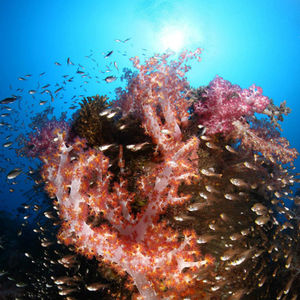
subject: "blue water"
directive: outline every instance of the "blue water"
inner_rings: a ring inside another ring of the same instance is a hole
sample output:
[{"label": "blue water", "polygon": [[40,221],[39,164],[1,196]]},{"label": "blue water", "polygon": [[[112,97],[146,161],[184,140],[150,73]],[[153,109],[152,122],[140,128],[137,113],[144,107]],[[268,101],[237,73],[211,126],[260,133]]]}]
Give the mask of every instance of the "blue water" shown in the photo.
[{"label": "blue water", "polygon": [[[13,111],[6,111],[2,106],[1,113],[11,114],[0,118],[11,126],[0,126],[1,144],[11,140],[14,144],[8,148],[1,147],[0,165],[2,169],[0,176],[1,189],[0,209],[14,210],[27,198],[22,194],[31,188],[32,182],[26,174],[30,165],[36,166],[37,162],[29,161],[16,155],[14,150],[19,147],[14,139],[21,133],[29,132],[30,117],[49,105],[54,108],[53,114],[57,115],[67,110],[69,118],[74,111],[68,108],[79,103],[81,95],[107,94],[113,100],[115,87],[126,85],[120,79],[123,67],[131,67],[130,57],[139,55],[142,59],[169,48],[177,53],[184,49],[194,49],[200,46],[203,50],[202,62],[192,64],[192,69],[187,75],[192,86],[196,87],[208,84],[217,74],[228,80],[245,88],[254,83],[262,87],[265,95],[273,99],[277,106],[285,99],[292,112],[282,123],[283,135],[291,141],[291,146],[300,149],[299,118],[300,114],[299,95],[300,69],[300,2],[295,0],[251,1],[183,1],[149,1],[84,1],[69,0],[64,1],[34,0],[26,1],[0,1],[0,33],[1,47],[0,100],[13,94],[22,95],[21,99],[10,105]],[[53,103],[47,94],[29,95],[28,91],[50,83],[52,92],[60,87],[64,79],[62,76],[76,73],[79,64],[90,74],[91,78],[82,79],[79,75],[58,94]],[[25,172],[17,177],[14,184],[6,179],[7,172],[18,166]],[[108,84],[103,80],[108,74],[119,77],[116,81]],[[24,81],[17,78],[33,74]],[[104,56],[112,50],[112,55],[105,60]],[[67,65],[67,57],[76,65]],[[46,105],[37,105],[41,101],[47,101]],[[104,73],[107,68],[112,69],[111,73]],[[300,165],[298,159],[295,164],[298,170]],[[54,62],[59,62],[62,66],[57,66]],[[115,61],[119,70],[114,66]]]}]

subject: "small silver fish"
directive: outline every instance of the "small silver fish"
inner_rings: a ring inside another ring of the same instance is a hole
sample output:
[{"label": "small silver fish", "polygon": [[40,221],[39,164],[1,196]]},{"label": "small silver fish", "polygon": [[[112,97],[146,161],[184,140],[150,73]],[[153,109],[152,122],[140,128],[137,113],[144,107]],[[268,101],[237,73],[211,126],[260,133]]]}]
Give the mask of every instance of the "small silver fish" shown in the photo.
[{"label": "small silver fish", "polygon": [[7,271],[2,271],[1,269],[0,274],[0,276],[2,276],[8,273]]},{"label": "small silver fish", "polygon": [[174,220],[177,221],[181,222],[188,221],[194,221],[195,219],[194,217],[183,214],[176,216],[174,216]]},{"label": "small silver fish", "polygon": [[7,142],[3,144],[3,147],[7,148],[5,147],[10,147],[12,144],[12,142]]},{"label": "small silver fish", "polygon": [[54,93],[57,93],[63,89],[63,87],[58,88],[57,91],[56,89]]},{"label": "small silver fish", "polygon": [[226,150],[232,153],[236,154],[238,152],[230,146],[228,145],[226,145],[225,148]]},{"label": "small silver fish", "polygon": [[99,289],[103,289],[109,286],[108,284],[104,284],[100,282],[96,283],[94,283],[86,285],[86,289],[89,291],[98,291]]},{"label": "small silver fish", "polygon": [[115,144],[109,144],[105,145],[99,146],[99,150],[101,151],[105,151],[112,147],[113,146],[117,145]]},{"label": "small silver fish", "polygon": [[113,109],[109,108],[107,109],[106,109],[99,113],[99,116],[105,116],[111,113],[113,111],[111,110]]},{"label": "small silver fish", "polygon": [[118,78],[114,76],[109,76],[104,79],[107,83],[110,83],[116,80]]},{"label": "small silver fish", "polygon": [[104,58],[107,58],[112,55],[113,51],[109,51],[105,56]]},{"label": "small silver fish", "polygon": [[230,178],[230,182],[234,185],[240,187],[247,187],[248,185],[246,182],[241,179],[237,178]]},{"label": "small silver fish", "polygon": [[118,71],[119,71],[118,66],[116,62],[114,62],[114,66],[117,70]]},{"label": "small silver fish", "polygon": [[207,243],[214,238],[214,236],[209,234],[205,234],[200,236],[199,236],[196,242],[199,244],[203,244]]},{"label": "small silver fish", "polygon": [[44,247],[48,247],[52,245],[54,243],[50,241],[43,241],[42,243],[41,241],[41,246]]},{"label": "small silver fish", "polygon": [[15,284],[17,285],[16,286],[20,288],[26,287],[28,285],[26,283],[20,282]]},{"label": "small silver fish", "polygon": [[251,231],[249,230],[251,229],[248,228],[241,230],[241,234],[244,236],[248,235]]},{"label": "small silver fish", "polygon": [[70,65],[74,65],[74,63],[69,59],[71,58],[67,58],[67,64]]},{"label": "small silver fish", "polygon": [[228,222],[229,221],[229,217],[224,213],[222,213],[221,212],[220,217],[224,222]]},{"label": "small silver fish", "polygon": [[219,193],[219,191],[217,189],[210,185],[206,185],[205,188],[208,192],[213,193]]},{"label": "small silver fish", "polygon": [[201,202],[196,202],[191,204],[187,207],[187,210],[191,212],[200,210],[201,209],[208,204]]},{"label": "small silver fish", "polygon": [[222,177],[222,174],[219,174],[215,173],[214,169],[212,168],[208,168],[210,169],[201,169],[200,172],[204,175],[210,177]]},{"label": "small silver fish", "polygon": [[216,150],[220,148],[211,142],[206,142],[205,144],[208,148]]},{"label": "small silver fish", "polygon": [[145,145],[150,144],[147,142],[142,143],[136,144],[126,145],[126,148],[132,151],[138,151],[142,149]]},{"label": "small silver fish", "polygon": [[238,196],[233,194],[226,193],[225,195],[224,193],[224,198],[228,199],[229,200],[233,201],[238,199]]},{"label": "small silver fish", "polygon": [[0,104],[8,104],[12,103],[18,99],[18,97],[14,96],[13,97],[9,97],[4,99],[0,101]]},{"label": "small silver fish", "polygon": [[113,118],[117,113],[117,111],[113,111],[107,115],[107,119]]},{"label": "small silver fish", "polygon": [[267,213],[267,206],[266,208],[263,204],[259,203],[254,204],[251,208],[251,210],[257,214],[258,215],[262,215]]},{"label": "small silver fish", "polygon": [[212,139],[210,137],[203,135],[202,134],[200,138],[205,141],[209,141]]},{"label": "small silver fish", "polygon": [[126,127],[125,123],[124,125],[123,123],[119,128],[120,130],[124,130]]},{"label": "small silver fish", "polygon": [[55,218],[51,212],[47,211],[45,212],[44,213],[45,217],[49,219],[55,219]]},{"label": "small silver fish", "polygon": [[262,216],[258,217],[255,221],[256,224],[260,226],[262,226],[266,224],[270,219],[270,217],[268,216]]},{"label": "small silver fish", "polygon": [[247,257],[241,257],[239,258],[238,258],[230,262],[231,265],[233,266],[237,266],[244,262],[246,258]]},{"label": "small silver fish", "polygon": [[230,237],[229,236],[230,240],[235,241],[241,238],[242,236],[242,235],[238,233],[236,233],[232,234]]},{"label": "small silver fish", "polygon": [[8,173],[7,178],[8,179],[13,179],[15,178],[22,173],[22,170],[20,168],[16,168],[14,169]]},{"label": "small silver fish", "polygon": [[197,127],[199,128],[199,133],[198,134],[200,135],[200,139],[202,136],[205,136],[206,130],[207,128],[203,125],[199,124]]},{"label": "small silver fish", "polygon": [[120,42],[125,43],[131,39],[129,38],[128,38],[124,40],[123,41],[119,39],[115,39],[116,42]]},{"label": "small silver fish", "polygon": [[246,166],[248,169],[257,170],[257,167],[253,164],[249,162],[247,162],[247,161],[243,163],[245,167]]}]

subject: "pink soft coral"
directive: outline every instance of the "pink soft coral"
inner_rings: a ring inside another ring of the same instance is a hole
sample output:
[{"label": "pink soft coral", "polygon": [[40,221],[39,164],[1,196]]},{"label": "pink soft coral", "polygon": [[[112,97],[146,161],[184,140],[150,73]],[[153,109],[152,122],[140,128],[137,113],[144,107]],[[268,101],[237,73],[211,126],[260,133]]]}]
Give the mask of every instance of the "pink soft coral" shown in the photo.
[{"label": "pink soft coral", "polygon": [[55,151],[57,146],[57,142],[55,138],[56,136],[55,129],[59,128],[67,132],[69,131],[69,127],[68,123],[62,120],[56,120],[54,117],[51,121],[46,122],[42,128],[37,128],[35,133],[30,134],[27,143],[28,150],[27,151],[27,155],[31,157],[43,156],[44,155],[49,155]]},{"label": "pink soft coral", "polygon": [[262,89],[254,85],[254,84],[247,89],[242,89],[237,85],[233,85],[228,81],[223,79],[222,77],[216,76],[205,89],[201,100],[195,104],[195,112],[199,117],[199,123],[205,126],[207,134],[228,133],[234,129],[233,122],[245,116],[251,116],[256,112],[261,113],[269,105],[270,101],[268,97],[262,95]]}]

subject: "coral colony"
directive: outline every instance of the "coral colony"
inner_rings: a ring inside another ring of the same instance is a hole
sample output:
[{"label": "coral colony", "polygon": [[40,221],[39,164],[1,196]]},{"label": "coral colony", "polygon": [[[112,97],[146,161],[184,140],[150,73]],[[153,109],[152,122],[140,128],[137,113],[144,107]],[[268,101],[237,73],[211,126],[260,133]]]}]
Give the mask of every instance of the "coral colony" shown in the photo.
[{"label": "coral colony", "polygon": [[[288,110],[284,105],[277,107],[262,93],[262,89],[254,85],[247,89],[243,89],[217,76],[208,86],[192,90],[185,76],[189,68],[186,64],[189,59],[200,59],[201,50],[182,52],[177,61],[171,60],[170,54],[156,55],[142,64],[137,57],[131,59],[138,73],[127,73],[128,84],[125,90],[118,90],[118,100],[108,102],[105,96],[87,97],[71,122],[51,120],[42,128],[31,134],[27,142],[27,155],[39,158],[43,164],[41,173],[47,193],[52,199],[60,220],[60,229],[57,237],[60,243],[72,247],[76,253],[105,265],[122,277],[127,277],[126,288],[134,299],[209,299],[223,295],[227,299],[237,299],[249,295],[263,297],[271,293],[269,287],[280,277],[281,283],[273,287],[274,299],[288,294],[299,278],[297,269],[293,266],[299,234],[299,224],[294,211],[285,207],[285,201],[293,201],[291,187],[295,181],[294,176],[287,171],[298,154],[280,134],[276,127]],[[256,119],[255,113],[265,114],[267,118]],[[114,298],[123,298],[115,293]],[[279,213],[283,218],[278,220]]]}]

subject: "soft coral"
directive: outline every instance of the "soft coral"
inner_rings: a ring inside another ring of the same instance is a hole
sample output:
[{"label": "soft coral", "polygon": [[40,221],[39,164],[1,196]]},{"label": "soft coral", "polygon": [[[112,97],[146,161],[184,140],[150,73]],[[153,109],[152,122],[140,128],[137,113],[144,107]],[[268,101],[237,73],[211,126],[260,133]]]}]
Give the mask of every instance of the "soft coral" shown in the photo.
[{"label": "soft coral", "polygon": [[210,83],[207,88],[203,89],[202,98],[194,105],[195,109],[195,113],[199,116],[199,122],[206,127],[207,134],[212,134],[221,133],[225,134],[234,129],[233,122],[244,116],[251,116],[256,112],[261,113],[269,105],[270,101],[268,97],[262,95],[262,89],[254,85],[250,86],[249,89],[243,89],[237,85],[233,85],[228,81],[223,79],[222,77],[216,76]]}]

